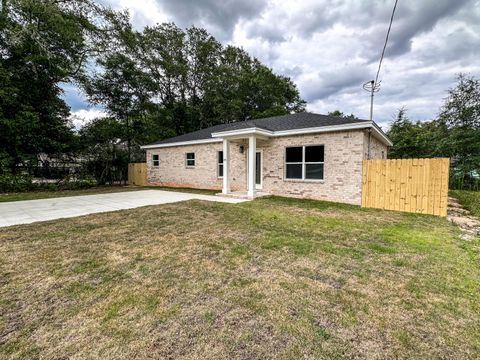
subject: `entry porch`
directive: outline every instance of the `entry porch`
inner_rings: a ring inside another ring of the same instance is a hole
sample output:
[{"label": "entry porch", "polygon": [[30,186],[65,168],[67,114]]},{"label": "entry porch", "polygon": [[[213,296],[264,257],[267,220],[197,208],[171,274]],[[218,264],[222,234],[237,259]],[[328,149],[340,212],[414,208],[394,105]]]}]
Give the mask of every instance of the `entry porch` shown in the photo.
[{"label": "entry porch", "polygon": [[[264,176],[263,149],[264,145],[268,142],[269,136],[268,132],[262,129],[253,128],[212,134],[213,137],[221,137],[223,141],[223,180],[222,193],[218,195],[240,198],[252,199],[258,197],[269,195],[264,186],[263,182]],[[240,147],[241,151],[246,151],[245,165],[246,173],[246,188],[234,191],[231,190],[231,178],[232,174],[231,163],[231,151],[233,143],[242,143]]]}]

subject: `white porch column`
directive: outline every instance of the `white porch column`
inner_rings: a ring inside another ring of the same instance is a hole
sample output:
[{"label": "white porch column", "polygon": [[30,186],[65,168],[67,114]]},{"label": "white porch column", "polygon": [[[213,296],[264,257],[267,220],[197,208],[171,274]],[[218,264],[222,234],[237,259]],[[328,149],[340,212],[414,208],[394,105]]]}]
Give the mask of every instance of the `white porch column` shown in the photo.
[{"label": "white porch column", "polygon": [[230,193],[230,181],[229,177],[230,167],[230,144],[229,140],[225,139],[223,139],[223,183],[222,194],[226,194]]},{"label": "white porch column", "polygon": [[256,137],[252,134],[249,138],[248,159],[248,197],[252,197],[252,199],[255,195],[255,180],[256,146]]}]

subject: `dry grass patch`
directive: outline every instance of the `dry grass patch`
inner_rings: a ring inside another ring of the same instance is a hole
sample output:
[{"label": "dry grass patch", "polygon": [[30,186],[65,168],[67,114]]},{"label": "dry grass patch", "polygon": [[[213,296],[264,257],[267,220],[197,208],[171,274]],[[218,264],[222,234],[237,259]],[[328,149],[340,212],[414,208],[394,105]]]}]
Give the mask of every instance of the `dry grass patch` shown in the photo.
[{"label": "dry grass patch", "polygon": [[458,230],[442,218],[382,211],[323,202],[271,198],[238,205],[192,201],[0,229],[0,358],[71,358],[223,358],[227,359],[278,358],[474,358],[480,355],[478,286],[480,278],[478,262],[478,240],[467,243],[458,240]]}]

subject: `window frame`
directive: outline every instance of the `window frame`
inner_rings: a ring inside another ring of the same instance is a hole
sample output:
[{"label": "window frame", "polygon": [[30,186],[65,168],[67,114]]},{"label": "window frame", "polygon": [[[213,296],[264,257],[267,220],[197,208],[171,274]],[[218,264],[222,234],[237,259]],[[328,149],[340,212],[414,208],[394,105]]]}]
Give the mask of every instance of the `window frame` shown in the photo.
[{"label": "window frame", "polygon": [[[286,146],[284,152],[284,181],[291,181],[296,182],[294,181],[307,182],[325,182],[325,144],[310,144],[308,145],[296,145]],[[319,146],[323,146],[323,162],[306,162],[305,153],[307,147],[316,147]],[[306,178],[306,166],[312,164],[323,164],[323,174],[322,179],[312,179]],[[302,162],[287,162],[287,148],[302,148]],[[287,178],[287,165],[302,165],[302,178]]]},{"label": "window frame", "polygon": [[[196,159],[195,152],[186,152],[185,155],[185,167],[188,168],[195,168],[196,164]],[[190,154],[193,154],[193,158],[192,159],[188,159],[188,155]],[[193,165],[189,165],[188,161],[193,161]]]},{"label": "window frame", "polygon": [[[218,152],[217,150],[217,177],[218,179],[222,179],[223,178],[224,170],[224,161],[223,150],[219,150]],[[220,167],[222,167],[222,174],[220,177]]]},{"label": "window frame", "polygon": [[[159,154],[152,154],[152,167],[159,167],[160,165],[160,161]],[[154,158],[157,157],[157,159]],[[156,163],[158,164],[155,164]]]}]

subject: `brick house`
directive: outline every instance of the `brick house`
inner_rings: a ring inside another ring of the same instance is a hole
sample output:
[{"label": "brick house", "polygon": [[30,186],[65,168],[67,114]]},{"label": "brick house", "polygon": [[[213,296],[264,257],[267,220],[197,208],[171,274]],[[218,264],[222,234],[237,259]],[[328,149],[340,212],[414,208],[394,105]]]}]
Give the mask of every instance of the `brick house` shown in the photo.
[{"label": "brick house", "polygon": [[224,196],[243,196],[251,198],[266,194],[311,198],[355,204],[361,204],[362,164],[363,159],[386,159],[387,149],[392,143],[375,122],[356,119],[335,117],[304,112],[300,113],[219,125],[157,142],[143,146],[147,154],[147,181],[153,185],[213,189],[221,190]]}]

